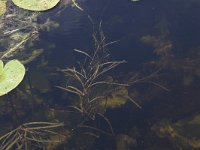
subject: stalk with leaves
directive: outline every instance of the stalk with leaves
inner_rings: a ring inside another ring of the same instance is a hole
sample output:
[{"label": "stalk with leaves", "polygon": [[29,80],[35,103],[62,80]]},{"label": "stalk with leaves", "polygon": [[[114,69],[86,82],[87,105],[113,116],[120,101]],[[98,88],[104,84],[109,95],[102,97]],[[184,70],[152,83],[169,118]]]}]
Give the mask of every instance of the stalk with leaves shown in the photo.
[{"label": "stalk with leaves", "polygon": [[57,87],[63,90],[74,94],[78,96],[78,105],[77,103],[68,107],[74,109],[80,113],[85,120],[90,119],[94,120],[96,115],[98,115],[104,119],[108,124],[111,131],[113,133],[112,127],[110,122],[103,114],[105,110],[106,103],[105,98],[114,90],[116,86],[130,86],[127,84],[122,83],[112,80],[108,80],[107,77],[108,77],[107,73],[121,64],[126,63],[124,60],[120,61],[111,61],[109,58],[109,53],[108,46],[112,44],[118,42],[116,41],[106,43],[106,39],[102,30],[101,23],[97,32],[93,32],[94,50],[90,53],[78,49],[74,49],[74,51],[80,54],[84,55],[84,61],[78,63],[78,66],[70,68],[63,69],[62,71],[66,77],[68,77],[68,81],[64,87],[58,85]]}]

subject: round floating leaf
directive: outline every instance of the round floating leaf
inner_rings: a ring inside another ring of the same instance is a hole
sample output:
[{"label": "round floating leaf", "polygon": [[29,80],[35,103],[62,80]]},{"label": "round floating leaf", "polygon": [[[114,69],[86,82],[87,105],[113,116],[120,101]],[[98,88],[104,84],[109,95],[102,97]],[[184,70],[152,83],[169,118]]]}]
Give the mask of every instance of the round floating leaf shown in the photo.
[{"label": "round floating leaf", "polygon": [[21,8],[33,11],[44,11],[52,8],[57,5],[60,0],[12,0],[14,4]]},{"label": "round floating leaf", "polygon": [[12,90],[17,87],[24,77],[25,73],[25,69],[24,65],[17,60],[13,60],[9,61],[3,68],[3,63],[0,59],[0,96],[4,95],[11,91]]}]

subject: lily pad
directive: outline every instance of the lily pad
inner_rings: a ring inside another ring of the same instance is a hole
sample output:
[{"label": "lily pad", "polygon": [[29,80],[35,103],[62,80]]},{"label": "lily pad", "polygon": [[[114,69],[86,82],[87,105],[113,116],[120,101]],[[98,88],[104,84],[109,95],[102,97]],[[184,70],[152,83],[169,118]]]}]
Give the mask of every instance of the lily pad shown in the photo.
[{"label": "lily pad", "polygon": [[8,62],[5,66],[3,66],[3,62],[4,61],[0,60],[0,96],[7,94],[9,92],[18,86],[21,81],[23,80],[25,73],[25,69],[24,65],[17,60],[12,60]]},{"label": "lily pad", "polygon": [[33,11],[43,11],[48,10],[52,8],[57,5],[60,0],[12,0],[14,4],[21,8]]}]

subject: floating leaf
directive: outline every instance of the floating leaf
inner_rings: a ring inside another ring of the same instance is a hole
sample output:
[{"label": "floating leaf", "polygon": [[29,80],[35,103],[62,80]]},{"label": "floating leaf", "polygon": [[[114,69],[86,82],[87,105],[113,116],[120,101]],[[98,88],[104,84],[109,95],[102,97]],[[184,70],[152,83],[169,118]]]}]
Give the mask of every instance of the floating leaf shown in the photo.
[{"label": "floating leaf", "polygon": [[12,90],[17,87],[24,77],[25,73],[25,67],[17,60],[13,60],[9,61],[3,68],[3,63],[1,59],[0,62],[0,96],[4,95],[11,91]]},{"label": "floating leaf", "polygon": [[52,8],[57,5],[60,0],[12,0],[14,4],[21,8],[33,11],[44,11]]}]

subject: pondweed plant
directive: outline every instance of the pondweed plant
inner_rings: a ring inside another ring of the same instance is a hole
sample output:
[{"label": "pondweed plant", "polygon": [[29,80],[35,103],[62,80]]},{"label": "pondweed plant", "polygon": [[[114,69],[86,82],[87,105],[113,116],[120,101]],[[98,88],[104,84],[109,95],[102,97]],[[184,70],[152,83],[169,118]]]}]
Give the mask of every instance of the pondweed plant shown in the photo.
[{"label": "pondweed plant", "polygon": [[[62,70],[65,76],[69,79],[65,87],[57,86],[59,88],[63,90],[68,92],[73,93],[78,96],[78,103],[74,104],[69,107],[79,112],[84,119],[83,120],[87,121],[91,119],[94,120],[97,115],[103,118],[107,123],[112,134],[113,134],[113,130],[110,122],[108,118],[104,114],[106,107],[106,99],[109,94],[114,91],[116,86],[130,86],[127,84],[115,82],[111,76],[107,75],[108,71],[112,70],[121,64],[126,63],[124,60],[120,61],[111,61],[109,58],[109,53],[108,46],[118,41],[106,43],[106,39],[103,32],[100,24],[98,32],[93,32],[94,49],[91,53],[76,49],[74,51],[84,55],[84,61],[79,63],[77,67],[67,68]],[[78,127],[86,127],[83,122]]]}]

